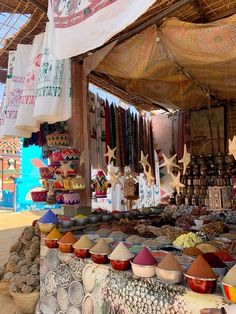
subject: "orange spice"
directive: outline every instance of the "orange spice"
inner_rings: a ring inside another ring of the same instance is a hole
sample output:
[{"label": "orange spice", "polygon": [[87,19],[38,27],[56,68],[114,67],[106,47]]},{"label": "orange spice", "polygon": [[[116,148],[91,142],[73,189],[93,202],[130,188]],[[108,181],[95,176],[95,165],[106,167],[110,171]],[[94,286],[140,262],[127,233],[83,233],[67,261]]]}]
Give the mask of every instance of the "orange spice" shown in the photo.
[{"label": "orange spice", "polygon": [[59,242],[62,243],[73,244],[77,242],[77,239],[69,230],[60,240]]},{"label": "orange spice", "polygon": [[189,268],[186,273],[187,275],[196,277],[212,279],[217,278],[217,276],[213,271],[210,266],[201,255],[199,255]]}]

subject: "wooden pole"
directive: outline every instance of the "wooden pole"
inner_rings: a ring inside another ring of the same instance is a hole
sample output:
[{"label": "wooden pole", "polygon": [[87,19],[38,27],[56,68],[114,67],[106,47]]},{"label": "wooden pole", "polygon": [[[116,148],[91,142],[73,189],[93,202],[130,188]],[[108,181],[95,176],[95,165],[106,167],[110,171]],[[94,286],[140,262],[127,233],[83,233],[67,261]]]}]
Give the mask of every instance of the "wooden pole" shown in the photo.
[{"label": "wooden pole", "polygon": [[85,150],[85,164],[81,166],[79,164],[79,172],[86,181],[86,189],[80,192],[82,206],[91,206],[91,190],[90,186],[91,176],[91,166],[90,152],[89,129],[89,115],[87,103],[88,85],[88,81],[84,74],[83,64],[77,57],[71,58],[71,77],[72,107],[72,117],[68,122],[68,126],[70,131],[71,137],[71,146],[79,148],[81,154]]}]

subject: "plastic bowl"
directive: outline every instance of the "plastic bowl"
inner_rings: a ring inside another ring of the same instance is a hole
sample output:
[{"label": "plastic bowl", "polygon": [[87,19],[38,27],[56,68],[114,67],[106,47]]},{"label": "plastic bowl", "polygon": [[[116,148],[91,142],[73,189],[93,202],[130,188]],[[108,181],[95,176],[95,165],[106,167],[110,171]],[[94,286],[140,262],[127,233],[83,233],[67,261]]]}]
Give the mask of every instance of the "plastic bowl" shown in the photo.
[{"label": "plastic bowl", "polygon": [[55,229],[56,225],[57,224],[51,223],[43,223],[39,222],[39,228],[42,233],[46,234],[52,231],[54,227]]},{"label": "plastic bowl", "polygon": [[225,283],[223,282],[221,282],[221,286],[222,290],[224,296],[229,302],[236,303],[236,287],[233,286]]},{"label": "plastic bowl", "polygon": [[49,248],[58,248],[58,241],[57,243],[58,239],[49,239],[45,238],[45,245]]},{"label": "plastic bowl", "polygon": [[216,287],[217,283],[217,277],[216,279],[208,278],[202,278],[186,275],[188,274],[184,273],[188,287],[193,291],[197,293],[206,294],[208,294],[213,293]]},{"label": "plastic bowl", "polygon": [[155,269],[155,265],[140,265],[136,264],[131,261],[130,263],[131,263],[132,270],[135,276],[139,277],[146,278],[154,277],[156,274]]},{"label": "plastic bowl", "polygon": [[116,270],[123,271],[127,270],[130,266],[130,259],[128,260],[115,260],[111,259],[108,257],[110,259],[110,263],[113,269]]},{"label": "plastic bowl", "polygon": [[91,256],[94,263],[99,264],[105,264],[109,262],[109,260],[107,254],[98,254],[93,253],[90,251]]},{"label": "plastic bowl", "polygon": [[59,249],[62,253],[73,253],[74,249],[73,251],[73,243],[60,243],[60,241],[58,241]]},{"label": "plastic bowl", "polygon": [[157,266],[155,268],[156,274],[158,278],[159,279],[163,282],[170,284],[174,284],[182,282],[183,276],[183,271],[178,271],[166,270],[162,269]]},{"label": "plastic bowl", "polygon": [[89,249],[82,249],[76,248],[74,245],[73,247],[74,251],[74,255],[79,258],[87,258],[91,256],[90,251],[89,253]]},{"label": "plastic bowl", "polygon": [[224,276],[226,273],[228,269],[228,267],[224,267],[220,268],[212,268],[212,269],[215,273],[216,274],[220,277]]}]

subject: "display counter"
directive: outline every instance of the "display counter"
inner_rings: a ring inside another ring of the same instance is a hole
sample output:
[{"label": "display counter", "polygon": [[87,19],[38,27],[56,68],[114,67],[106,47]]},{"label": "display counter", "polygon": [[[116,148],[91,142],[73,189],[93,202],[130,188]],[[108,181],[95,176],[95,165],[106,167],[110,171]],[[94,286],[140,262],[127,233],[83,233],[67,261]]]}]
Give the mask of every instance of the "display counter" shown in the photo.
[{"label": "display counter", "polygon": [[112,270],[109,265],[98,265],[93,263],[90,259],[82,260],[74,257],[73,254],[63,254],[57,249],[49,249],[42,244],[41,249],[40,280],[40,300],[37,306],[36,314],[52,314],[56,313],[63,314],[127,314],[131,313],[138,314],[155,314],[159,313],[168,314],[199,314],[200,309],[207,307],[221,307],[227,303],[222,296],[220,290],[213,294],[198,294],[191,291],[184,286],[178,285],[170,285],[162,283],[155,278],[143,279],[135,277],[131,271],[121,272]]}]

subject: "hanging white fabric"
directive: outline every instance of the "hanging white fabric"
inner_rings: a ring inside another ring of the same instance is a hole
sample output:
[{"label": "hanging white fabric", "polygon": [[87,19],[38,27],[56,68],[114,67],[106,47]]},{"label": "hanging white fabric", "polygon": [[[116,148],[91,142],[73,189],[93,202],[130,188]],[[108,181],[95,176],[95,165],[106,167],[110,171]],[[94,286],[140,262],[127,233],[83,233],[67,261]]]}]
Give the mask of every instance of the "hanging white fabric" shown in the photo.
[{"label": "hanging white fabric", "polygon": [[70,94],[71,90],[70,69],[70,59],[62,60],[57,60],[51,52],[49,48],[51,39],[48,29],[48,23],[46,29],[43,46],[41,63],[37,83],[36,95],[34,113],[34,117],[37,121],[42,122],[47,122],[51,124],[56,122],[68,120],[71,116],[71,98]]},{"label": "hanging white fabric", "polygon": [[32,45],[28,45],[18,44],[16,52],[14,54],[14,61],[11,60],[11,54],[9,54],[9,59],[10,65],[9,63],[8,69],[10,67],[9,71],[13,73],[11,78],[11,74],[9,80],[7,83],[5,102],[5,107],[4,114],[5,112],[4,122],[2,128],[2,132],[1,136],[4,137],[16,136],[17,137],[31,137],[31,132],[22,131],[15,128],[15,124],[20,103],[20,99],[23,91],[24,79],[25,79],[26,71],[32,47]]},{"label": "hanging white fabric", "polygon": [[34,39],[32,46],[32,50],[31,55],[29,61],[29,65],[27,69],[27,73],[25,78],[23,90],[21,98],[20,105],[17,116],[15,127],[20,130],[25,130],[29,131],[34,132],[38,131],[40,126],[39,122],[34,119],[33,116],[35,104],[35,99],[37,83],[38,76],[40,68],[42,53],[44,38],[44,33],[37,35]]},{"label": "hanging white fabric", "polygon": [[121,0],[50,0],[48,3],[48,17],[50,22],[51,44],[52,50],[59,59],[69,58],[91,50],[101,46],[107,42],[108,40],[131,24],[149,8],[157,0],[137,0],[133,1]]}]

